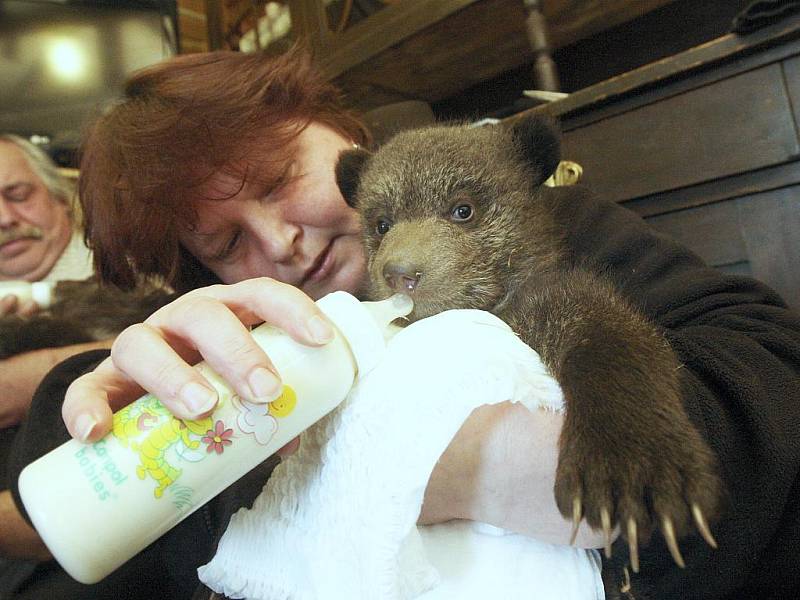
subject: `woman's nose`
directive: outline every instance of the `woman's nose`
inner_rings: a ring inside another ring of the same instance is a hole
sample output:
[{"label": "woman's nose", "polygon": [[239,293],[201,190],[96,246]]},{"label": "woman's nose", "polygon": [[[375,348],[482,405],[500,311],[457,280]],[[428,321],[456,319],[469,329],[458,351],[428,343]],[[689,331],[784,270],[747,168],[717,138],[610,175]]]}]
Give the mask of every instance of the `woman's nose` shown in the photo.
[{"label": "woman's nose", "polygon": [[300,227],[294,224],[279,218],[266,220],[263,230],[258,232],[263,250],[271,262],[278,264],[289,264],[298,253],[298,241],[300,237],[301,231]]}]

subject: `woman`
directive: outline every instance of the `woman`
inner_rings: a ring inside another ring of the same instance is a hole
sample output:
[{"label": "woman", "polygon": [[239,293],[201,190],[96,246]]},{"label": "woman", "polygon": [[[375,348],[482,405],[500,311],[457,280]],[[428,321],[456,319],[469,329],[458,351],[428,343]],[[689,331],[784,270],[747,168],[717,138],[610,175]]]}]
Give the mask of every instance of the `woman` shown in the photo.
[{"label": "woman", "polygon": [[[217,399],[209,384],[189,365],[204,357],[242,396],[262,403],[274,398],[280,388],[279,376],[262,350],[247,335],[248,326],[261,321],[272,322],[306,345],[324,344],[331,336],[330,325],[311,301],[336,288],[358,293],[365,273],[357,215],[344,204],[335,183],[333,167],[340,150],[369,141],[361,125],[342,107],[334,90],[322,82],[297,50],[269,63],[257,55],[218,53],[180,57],[141,72],[128,83],[125,99],[94,124],[84,149],[81,184],[87,231],[99,273],[104,279],[130,287],[138,274],[163,277],[185,295],[116,338],[110,356],[69,386],[62,413],[71,436],[95,441],[109,430],[112,412],[149,390],[181,419],[209,413]],[[750,426],[800,414],[797,390],[790,387],[799,370],[800,324],[773,292],[750,279],[727,277],[704,267],[691,253],[647,229],[636,217],[614,205],[595,201],[569,208],[567,243],[576,256],[591,257],[633,302],[664,328],[686,367],[685,398],[688,413],[720,457],[723,478],[740,496],[733,507],[734,518],[721,521],[714,534],[725,549],[736,545],[743,535],[738,511],[756,510],[755,522],[744,530],[765,551],[760,559],[781,561],[776,530],[790,503],[765,510],[758,498],[766,489],[787,498],[800,460],[800,445],[782,429],[777,440]],[[477,410],[460,431],[432,476],[421,515],[423,523],[458,518],[479,520],[552,542],[568,543],[571,526],[556,510],[552,493],[561,417],[503,404]],[[642,569],[633,589],[652,588],[659,597],[731,597],[751,585],[764,586],[741,567],[742,555],[710,551],[700,539],[689,538],[682,543],[688,571],[676,568],[659,537],[641,554]],[[617,563],[608,564],[608,591],[631,590],[625,545],[616,544]],[[74,359],[68,370],[73,375],[94,367],[98,355]],[[579,545],[602,546],[602,535],[582,529]],[[772,580],[772,589],[788,590],[788,579]]]}]

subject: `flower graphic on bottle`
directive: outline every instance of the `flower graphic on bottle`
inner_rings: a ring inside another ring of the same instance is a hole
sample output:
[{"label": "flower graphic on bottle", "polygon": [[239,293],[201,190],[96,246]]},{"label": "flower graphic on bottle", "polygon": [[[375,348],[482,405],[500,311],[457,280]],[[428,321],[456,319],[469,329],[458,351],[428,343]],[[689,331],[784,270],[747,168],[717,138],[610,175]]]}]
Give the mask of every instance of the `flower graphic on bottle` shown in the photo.
[{"label": "flower graphic on bottle", "polygon": [[231,438],[233,434],[233,429],[230,428],[226,429],[224,424],[221,420],[217,420],[213,430],[209,429],[206,434],[202,439],[203,442],[207,444],[207,452],[211,454],[212,450],[218,454],[222,454],[225,446],[233,444]]},{"label": "flower graphic on bottle", "polygon": [[236,424],[242,432],[253,435],[259,444],[267,445],[270,441],[278,428],[278,419],[290,415],[296,407],[297,399],[294,391],[290,386],[285,385],[282,394],[275,400],[266,404],[258,404],[250,402],[238,396],[233,396],[233,400],[239,411]]}]

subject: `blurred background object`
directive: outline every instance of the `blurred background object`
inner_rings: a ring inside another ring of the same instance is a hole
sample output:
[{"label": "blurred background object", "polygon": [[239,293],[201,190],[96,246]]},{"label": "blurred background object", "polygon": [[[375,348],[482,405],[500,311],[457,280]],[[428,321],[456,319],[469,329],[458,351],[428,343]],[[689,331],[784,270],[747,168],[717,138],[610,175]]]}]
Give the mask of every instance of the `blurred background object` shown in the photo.
[{"label": "blurred background object", "polygon": [[0,130],[24,136],[47,150],[60,166],[73,167],[83,124],[89,116],[120,94],[123,82],[131,72],[177,52],[176,0],[63,0],[59,1],[3,0],[0,7]]}]

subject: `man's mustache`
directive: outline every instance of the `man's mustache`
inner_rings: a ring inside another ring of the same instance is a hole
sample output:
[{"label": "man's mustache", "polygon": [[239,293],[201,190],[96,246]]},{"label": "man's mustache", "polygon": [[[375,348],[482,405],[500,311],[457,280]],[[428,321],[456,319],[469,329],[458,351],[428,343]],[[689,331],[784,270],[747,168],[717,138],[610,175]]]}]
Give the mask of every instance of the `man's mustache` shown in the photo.
[{"label": "man's mustache", "polygon": [[19,239],[39,239],[43,238],[43,232],[40,228],[33,226],[27,226],[5,231],[0,231],[0,245],[4,245],[7,243],[15,241]]}]

